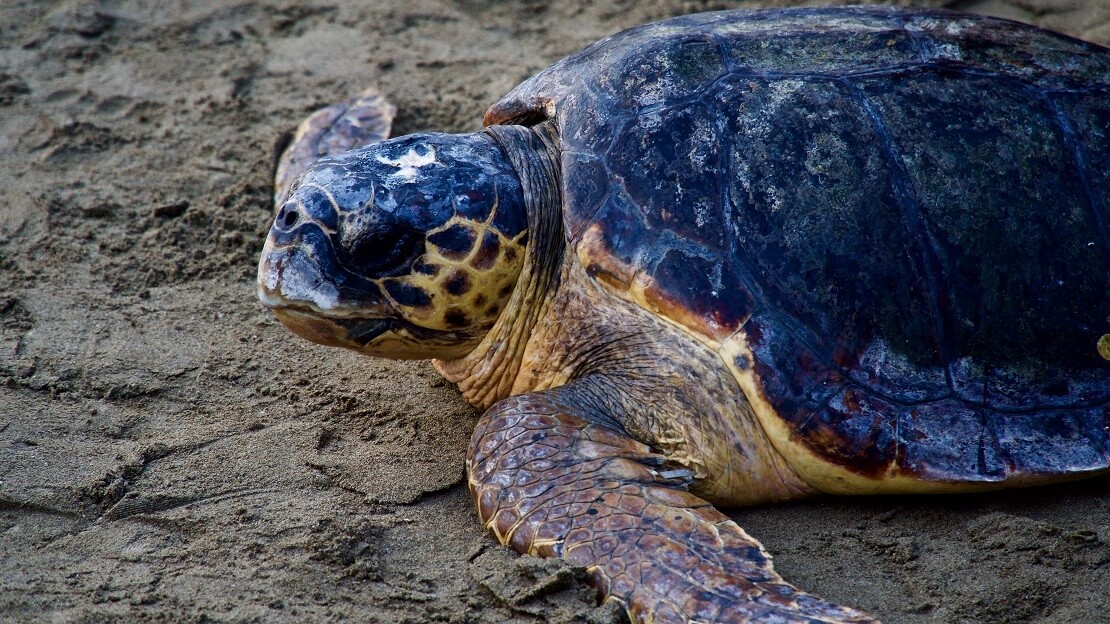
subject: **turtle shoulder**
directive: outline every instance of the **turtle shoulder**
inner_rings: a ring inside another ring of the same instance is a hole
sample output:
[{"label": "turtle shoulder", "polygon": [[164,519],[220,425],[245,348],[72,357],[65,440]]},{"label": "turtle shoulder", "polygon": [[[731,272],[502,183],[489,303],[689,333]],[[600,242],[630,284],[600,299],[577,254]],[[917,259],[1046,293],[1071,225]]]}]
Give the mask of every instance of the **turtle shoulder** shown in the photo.
[{"label": "turtle shoulder", "polygon": [[606,287],[717,346],[779,449],[813,486],[836,492],[975,489],[1105,470],[1110,462],[1110,364],[1096,353],[1110,301],[1104,278],[1110,273],[1110,140],[1110,50],[1014,22],[933,11],[828,8],[703,14],[633,29],[593,45],[526,82],[489,110],[488,123],[528,123],[555,117],[563,144],[564,230],[581,264]]}]

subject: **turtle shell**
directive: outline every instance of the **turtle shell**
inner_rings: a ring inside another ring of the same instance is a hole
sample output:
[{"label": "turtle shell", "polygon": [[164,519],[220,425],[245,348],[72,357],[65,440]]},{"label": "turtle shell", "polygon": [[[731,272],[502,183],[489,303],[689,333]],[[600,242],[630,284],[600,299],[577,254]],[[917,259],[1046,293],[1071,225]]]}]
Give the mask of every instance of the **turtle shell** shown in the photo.
[{"label": "turtle shell", "polygon": [[1110,50],[1016,22],[946,12],[872,8],[820,8],[754,12],[732,11],[688,16],[624,31],[570,56],[522,84],[489,110],[485,123],[534,123],[554,116],[562,140],[565,235],[584,268],[607,287],[690,330],[725,357],[776,446],[811,483],[831,491],[914,490],[912,483],[1010,483],[1107,468],[1110,451],[1110,364],[1097,350],[1110,321]]}]

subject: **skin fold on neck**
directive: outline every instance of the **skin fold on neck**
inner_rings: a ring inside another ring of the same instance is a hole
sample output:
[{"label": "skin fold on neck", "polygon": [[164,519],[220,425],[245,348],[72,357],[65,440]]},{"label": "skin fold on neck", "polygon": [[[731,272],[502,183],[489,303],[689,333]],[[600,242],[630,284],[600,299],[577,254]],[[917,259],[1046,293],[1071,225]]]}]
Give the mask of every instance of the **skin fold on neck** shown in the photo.
[{"label": "skin fold on neck", "polygon": [[517,284],[497,321],[484,338],[468,355],[452,360],[435,360],[434,365],[447,380],[457,384],[465,400],[483,409],[510,395],[529,339],[538,320],[547,314],[552,295],[558,290],[559,271],[564,257],[566,244],[562,234],[560,160],[557,135],[552,121],[530,128],[519,126],[490,126],[486,131],[494,138],[519,175],[523,189],[530,235],[524,262]]}]

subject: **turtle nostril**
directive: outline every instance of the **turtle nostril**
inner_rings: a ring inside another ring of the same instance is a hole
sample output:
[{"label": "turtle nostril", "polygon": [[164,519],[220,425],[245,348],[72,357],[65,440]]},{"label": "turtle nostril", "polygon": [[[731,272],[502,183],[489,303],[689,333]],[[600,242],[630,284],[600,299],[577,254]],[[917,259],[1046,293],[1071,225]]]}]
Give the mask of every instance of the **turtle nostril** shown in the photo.
[{"label": "turtle nostril", "polygon": [[295,208],[285,205],[280,210],[276,218],[277,222],[287,229],[296,225],[300,219],[300,212]]}]

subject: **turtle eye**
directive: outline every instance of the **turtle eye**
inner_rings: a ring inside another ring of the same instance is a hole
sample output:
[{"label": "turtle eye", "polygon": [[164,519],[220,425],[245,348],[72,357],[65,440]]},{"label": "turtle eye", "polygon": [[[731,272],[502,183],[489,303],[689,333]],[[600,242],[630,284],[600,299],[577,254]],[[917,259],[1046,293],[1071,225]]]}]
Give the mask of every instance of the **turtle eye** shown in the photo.
[{"label": "turtle eye", "polygon": [[413,230],[393,225],[376,225],[357,235],[344,249],[345,263],[351,269],[365,277],[397,276],[406,272],[414,259],[419,255],[422,247],[423,237]]}]

